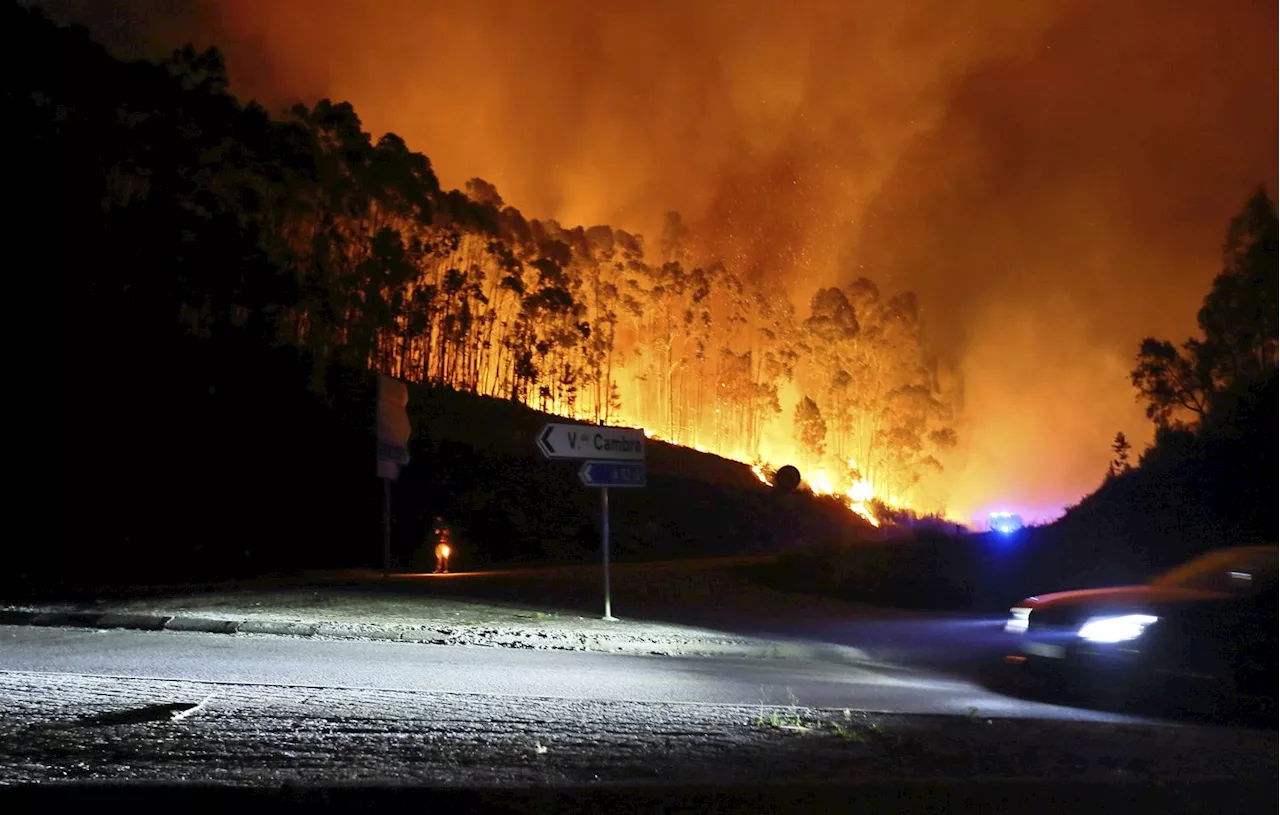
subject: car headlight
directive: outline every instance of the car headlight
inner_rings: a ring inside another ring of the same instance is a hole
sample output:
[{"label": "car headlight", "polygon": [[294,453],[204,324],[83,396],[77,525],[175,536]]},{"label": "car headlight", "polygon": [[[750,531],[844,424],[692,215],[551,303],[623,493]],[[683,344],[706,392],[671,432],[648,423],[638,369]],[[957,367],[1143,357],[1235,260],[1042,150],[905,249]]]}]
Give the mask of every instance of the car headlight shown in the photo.
[{"label": "car headlight", "polygon": [[1157,617],[1144,614],[1132,614],[1128,615],[1090,618],[1077,633],[1080,638],[1094,642],[1105,643],[1116,643],[1135,639],[1142,635],[1146,627],[1157,621]]},{"label": "car headlight", "polygon": [[1015,607],[1010,609],[1010,618],[1005,625],[1005,631],[1009,633],[1024,633],[1028,630],[1030,609],[1025,607]]}]

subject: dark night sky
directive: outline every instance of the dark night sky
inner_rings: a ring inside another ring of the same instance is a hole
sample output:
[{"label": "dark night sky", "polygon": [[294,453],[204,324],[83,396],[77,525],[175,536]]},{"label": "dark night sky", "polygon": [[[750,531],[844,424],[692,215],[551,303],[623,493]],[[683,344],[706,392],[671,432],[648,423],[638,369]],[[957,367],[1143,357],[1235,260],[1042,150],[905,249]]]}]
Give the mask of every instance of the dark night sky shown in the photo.
[{"label": "dark night sky", "polygon": [[1194,313],[1214,274],[1227,221],[1260,182],[1274,195],[1277,175],[1277,4],[1268,0],[1104,0],[944,2],[676,2],[343,0],[58,0],[43,4],[61,21],[84,20],[97,38],[124,52],[158,54],[187,40],[220,46],[228,56],[234,91],[276,107],[326,96],[351,100],[374,135],[391,129],[430,156],[445,185],[482,175],[528,215],[654,232],[664,209],[679,209],[716,251],[759,273],[798,281],[797,292],[867,274],[885,286],[917,289],[939,348],[963,382],[965,456],[950,469],[950,506],[976,512],[999,499],[1034,516],[1074,501],[1102,480],[1110,438],[1121,428],[1140,444],[1151,437],[1126,377],[1139,340],[1149,334],[1182,339],[1194,330]]}]

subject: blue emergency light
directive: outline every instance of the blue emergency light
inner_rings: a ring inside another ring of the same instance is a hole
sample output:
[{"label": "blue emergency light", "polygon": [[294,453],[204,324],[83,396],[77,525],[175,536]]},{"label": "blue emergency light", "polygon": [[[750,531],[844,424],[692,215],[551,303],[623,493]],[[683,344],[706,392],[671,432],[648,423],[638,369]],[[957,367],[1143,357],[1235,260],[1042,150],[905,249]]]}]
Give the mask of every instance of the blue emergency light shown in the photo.
[{"label": "blue emergency light", "polygon": [[1008,512],[992,512],[988,517],[988,523],[991,530],[1004,535],[1012,534],[1020,529],[1024,526],[1022,518],[1018,515]]}]

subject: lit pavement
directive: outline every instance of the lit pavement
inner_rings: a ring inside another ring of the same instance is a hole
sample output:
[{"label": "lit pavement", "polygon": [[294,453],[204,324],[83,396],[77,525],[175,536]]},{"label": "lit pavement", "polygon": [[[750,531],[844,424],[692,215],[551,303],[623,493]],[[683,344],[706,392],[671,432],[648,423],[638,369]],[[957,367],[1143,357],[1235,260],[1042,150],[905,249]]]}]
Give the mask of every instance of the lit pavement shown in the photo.
[{"label": "lit pavement", "polygon": [[[735,564],[704,562],[621,566],[615,583],[619,623],[599,620],[599,570],[525,571],[386,581],[328,575],[327,582],[220,589],[62,607],[65,613],[109,612],[135,621],[123,629],[104,622],[38,622],[33,613],[54,613],[52,606],[27,608],[25,625],[0,625],[0,778],[18,783],[46,781],[319,785],[366,782],[487,789],[495,785],[832,783],[881,779],[1012,779],[1123,782],[1150,791],[1152,779],[1233,784],[1240,778],[1275,779],[1275,732],[1163,722],[1024,699],[991,690],[986,675],[1006,647],[999,620],[913,614],[775,592],[744,576]],[[176,626],[222,625],[199,630],[135,630],[149,620]]]},{"label": "lit pavement", "polygon": [[641,656],[478,647],[448,647],[414,644],[270,636],[0,627],[0,669],[7,671],[322,687],[368,688],[603,701],[619,701],[740,705],[790,705],[883,712],[1000,716],[1118,721],[1126,718],[1102,712],[1045,704],[1002,696],[963,679],[906,668],[813,660]]},{"label": "lit pavement", "polygon": [[968,684],[920,672],[813,661],[639,656],[287,637],[0,626],[0,778],[9,783],[134,781],[156,784],[319,785],[370,782],[415,786],[484,788],[509,785],[845,783],[882,779],[904,782],[934,779],[1121,782],[1124,790],[1152,790],[1152,779],[1232,785],[1250,778],[1250,796],[1273,774],[1277,756],[1274,732],[1117,721],[1118,717],[1007,699]]}]

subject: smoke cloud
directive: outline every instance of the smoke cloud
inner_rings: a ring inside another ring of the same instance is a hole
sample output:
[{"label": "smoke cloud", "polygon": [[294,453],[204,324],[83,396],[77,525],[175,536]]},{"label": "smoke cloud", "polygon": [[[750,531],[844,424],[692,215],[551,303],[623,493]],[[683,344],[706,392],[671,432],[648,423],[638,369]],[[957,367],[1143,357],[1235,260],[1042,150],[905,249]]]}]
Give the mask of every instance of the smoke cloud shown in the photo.
[{"label": "smoke cloud", "polygon": [[935,493],[957,515],[1008,507],[1034,518],[1051,517],[1101,482],[1115,431],[1123,430],[1140,450],[1151,434],[1126,377],[1139,340],[1148,333],[1181,340],[1195,330],[1194,313],[1215,272],[1225,223],[1260,182],[1273,190],[1277,171],[1277,5],[1249,0],[1144,0],[855,2],[851,0],[648,2],[457,0],[226,0],[182,4],[176,0],[60,1],[47,4],[57,19],[87,22],[93,34],[119,49],[155,54],[186,41],[220,46],[228,57],[234,92],[276,108],[326,97],[351,101],[374,135],[393,130],[429,157],[447,187],[480,175],[527,215],[574,224],[605,223],[657,237],[664,210],[680,210],[705,249],[759,279],[784,279],[801,309],[813,288],[869,276],[887,289],[919,292],[933,343],[962,388],[961,449]]}]

